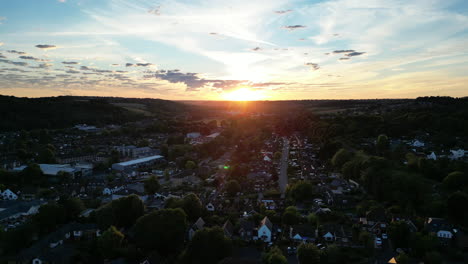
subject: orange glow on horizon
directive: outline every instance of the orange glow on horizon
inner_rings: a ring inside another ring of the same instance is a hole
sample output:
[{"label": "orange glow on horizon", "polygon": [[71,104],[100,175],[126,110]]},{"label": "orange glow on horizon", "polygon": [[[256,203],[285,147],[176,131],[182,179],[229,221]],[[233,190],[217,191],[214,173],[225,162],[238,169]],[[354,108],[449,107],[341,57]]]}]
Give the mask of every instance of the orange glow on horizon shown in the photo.
[{"label": "orange glow on horizon", "polygon": [[233,101],[256,101],[265,99],[266,96],[264,95],[263,91],[256,90],[252,90],[248,88],[241,88],[224,94],[223,93],[222,97],[224,100]]}]

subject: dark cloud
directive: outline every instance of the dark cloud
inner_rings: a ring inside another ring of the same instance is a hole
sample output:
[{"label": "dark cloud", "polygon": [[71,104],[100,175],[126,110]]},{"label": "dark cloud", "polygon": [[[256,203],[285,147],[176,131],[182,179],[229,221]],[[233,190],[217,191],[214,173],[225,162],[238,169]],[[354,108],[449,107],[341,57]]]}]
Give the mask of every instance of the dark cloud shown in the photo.
[{"label": "dark cloud", "polygon": [[48,50],[49,49],[54,49],[58,47],[54,45],[43,44],[39,44],[34,47],[36,47],[42,49]]},{"label": "dark cloud", "polygon": [[31,56],[19,56],[20,59],[28,60],[41,61],[49,61],[47,60],[41,59]]},{"label": "dark cloud", "polygon": [[151,63],[137,63],[136,66],[146,67],[149,66],[154,65]]},{"label": "dark cloud", "polygon": [[76,65],[80,63],[79,62],[71,61],[63,61],[62,64],[72,65]]},{"label": "dark cloud", "polygon": [[211,35],[217,35],[219,33],[213,32],[208,33]]},{"label": "dark cloud", "polygon": [[305,38],[299,38],[301,39],[297,39],[300,41],[305,41]]},{"label": "dark cloud", "polygon": [[126,63],[125,66],[128,67],[132,67],[135,65],[132,63]]},{"label": "dark cloud", "polygon": [[344,57],[343,57],[338,60],[350,60],[350,58]]},{"label": "dark cloud", "polygon": [[283,10],[275,11],[276,14],[284,14],[294,11],[290,9],[286,10]]},{"label": "dark cloud", "polygon": [[330,55],[330,53],[324,53],[324,55]]},{"label": "dark cloud", "polygon": [[80,73],[80,71],[72,70],[67,70],[66,73],[75,74],[76,74]]},{"label": "dark cloud", "polygon": [[3,55],[0,53],[0,58],[6,59],[7,57]]},{"label": "dark cloud", "polygon": [[305,63],[306,66],[310,66],[312,70],[315,70],[313,71],[320,69],[319,65],[318,64],[309,62],[310,63]]},{"label": "dark cloud", "polygon": [[111,64],[111,66],[121,66],[118,64]]},{"label": "dark cloud", "polygon": [[291,25],[290,26],[286,26],[282,27],[284,28],[291,31],[293,30],[305,28],[307,27],[303,25]]},{"label": "dark cloud", "polygon": [[364,52],[350,52],[352,53],[345,54],[345,56],[352,57],[357,56],[359,56],[366,53]]},{"label": "dark cloud", "polygon": [[25,52],[13,50],[8,50],[7,52],[16,54],[21,55],[25,55],[28,53]]},{"label": "dark cloud", "polygon": [[147,13],[159,16],[160,14],[160,10],[161,6],[157,6],[153,8],[147,11],[149,12]]},{"label": "dark cloud", "polygon": [[256,48],[252,48],[251,51],[259,51],[262,49],[259,47],[254,47]]},{"label": "dark cloud", "polygon": [[80,70],[93,70],[93,69],[86,66],[82,66],[81,65]]},{"label": "dark cloud", "polygon": [[28,64],[29,63],[23,62],[17,62],[9,60],[4,59],[0,59],[0,62],[3,63],[14,65],[21,66],[27,66]]},{"label": "dark cloud", "polygon": [[42,69],[47,69],[53,66],[53,64],[45,63],[41,63],[43,64],[39,64],[38,66],[32,66],[29,68]]},{"label": "dark cloud", "polygon": [[333,51],[334,54],[349,53],[355,52],[355,50],[337,50]]}]

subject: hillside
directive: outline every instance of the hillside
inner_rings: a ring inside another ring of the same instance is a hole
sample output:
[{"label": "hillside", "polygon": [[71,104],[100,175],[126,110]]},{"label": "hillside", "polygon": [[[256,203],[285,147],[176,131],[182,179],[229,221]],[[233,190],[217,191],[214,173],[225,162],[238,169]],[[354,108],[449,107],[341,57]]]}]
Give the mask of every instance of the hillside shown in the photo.
[{"label": "hillside", "polygon": [[93,125],[118,124],[131,121],[135,121],[147,118],[159,118],[180,113],[185,109],[183,105],[175,102],[157,99],[109,98],[111,97],[79,97],[67,96],[40,98],[21,98],[10,96],[0,96],[0,115],[3,119],[0,123],[0,130],[4,131],[19,130],[23,129],[28,130],[32,129],[45,128],[49,129],[70,127],[82,123]]}]

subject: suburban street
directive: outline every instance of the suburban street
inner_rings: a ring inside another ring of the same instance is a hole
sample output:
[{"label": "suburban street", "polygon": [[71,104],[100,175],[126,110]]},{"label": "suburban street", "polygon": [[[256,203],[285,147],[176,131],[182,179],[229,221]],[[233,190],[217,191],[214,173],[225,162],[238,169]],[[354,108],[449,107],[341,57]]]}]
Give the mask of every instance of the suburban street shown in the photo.
[{"label": "suburban street", "polygon": [[286,189],[288,182],[288,177],[287,172],[288,166],[289,146],[289,141],[285,136],[283,139],[283,143],[284,143],[282,152],[281,161],[281,165],[279,177],[278,181],[281,194],[282,197],[286,196],[285,195]]}]

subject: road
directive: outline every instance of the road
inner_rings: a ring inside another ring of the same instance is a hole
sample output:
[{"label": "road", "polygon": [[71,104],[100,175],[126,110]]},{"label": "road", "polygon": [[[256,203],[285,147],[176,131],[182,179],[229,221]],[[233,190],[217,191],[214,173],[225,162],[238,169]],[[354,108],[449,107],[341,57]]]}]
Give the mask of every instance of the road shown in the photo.
[{"label": "road", "polygon": [[282,152],[280,168],[280,172],[278,182],[281,194],[281,197],[284,198],[285,196],[286,189],[288,182],[288,177],[287,172],[288,166],[289,146],[289,141],[285,136],[283,139],[283,148]]}]

